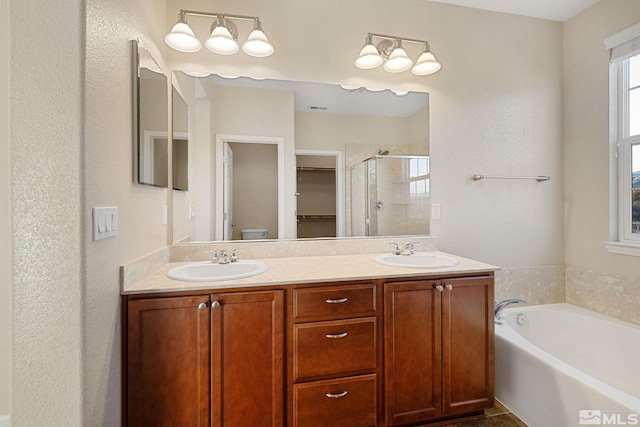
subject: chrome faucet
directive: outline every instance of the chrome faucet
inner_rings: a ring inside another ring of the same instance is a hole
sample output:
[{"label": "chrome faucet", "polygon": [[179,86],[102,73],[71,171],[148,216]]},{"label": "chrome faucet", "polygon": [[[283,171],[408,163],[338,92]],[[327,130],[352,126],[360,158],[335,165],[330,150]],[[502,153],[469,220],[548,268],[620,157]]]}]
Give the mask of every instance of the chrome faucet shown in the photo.
[{"label": "chrome faucet", "polygon": [[387,245],[392,245],[395,247],[392,251],[392,255],[402,255],[406,256],[415,254],[414,253],[415,246],[421,245],[417,242],[411,242],[409,243],[403,243],[405,244],[397,243],[387,243]]},{"label": "chrome faucet", "polygon": [[500,302],[495,302],[494,311],[494,320],[496,324],[501,325],[502,323],[501,315],[503,310],[508,306],[515,303],[526,304],[525,300],[515,298],[513,299],[507,299]]}]

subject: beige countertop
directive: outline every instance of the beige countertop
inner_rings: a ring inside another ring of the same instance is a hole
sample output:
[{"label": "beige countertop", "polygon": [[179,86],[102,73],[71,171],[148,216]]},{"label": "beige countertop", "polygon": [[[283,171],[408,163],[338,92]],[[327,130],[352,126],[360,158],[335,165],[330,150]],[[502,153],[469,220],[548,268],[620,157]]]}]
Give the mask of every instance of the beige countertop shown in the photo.
[{"label": "beige countertop", "polygon": [[456,266],[443,268],[413,268],[397,267],[380,264],[374,260],[376,254],[340,255],[257,259],[270,266],[266,272],[256,276],[228,281],[194,282],[177,281],[169,278],[165,275],[170,269],[187,263],[169,263],[146,278],[122,290],[123,295],[166,292],[204,290],[213,290],[260,286],[268,286],[307,283],[344,281],[381,278],[422,276],[438,276],[474,273],[483,273],[497,271],[499,267],[450,254],[434,251],[436,253],[452,256],[460,261]]}]

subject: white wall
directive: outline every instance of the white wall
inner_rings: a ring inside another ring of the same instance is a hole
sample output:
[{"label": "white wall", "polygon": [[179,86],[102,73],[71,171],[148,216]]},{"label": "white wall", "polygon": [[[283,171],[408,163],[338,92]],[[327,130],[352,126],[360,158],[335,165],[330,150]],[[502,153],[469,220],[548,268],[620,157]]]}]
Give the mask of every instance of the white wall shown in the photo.
[{"label": "white wall", "polygon": [[604,49],[603,39],[640,21],[640,3],[636,0],[603,0],[565,24],[565,101],[566,105],[565,124],[565,185],[567,216],[566,263],[573,265],[587,266],[602,272],[616,272],[640,278],[640,259],[636,257],[608,254],[601,242],[609,240],[609,53]]},{"label": "white wall", "polygon": [[[258,74],[285,79],[389,87],[430,92],[433,201],[442,204],[442,219],[431,225],[444,250],[505,266],[540,266],[563,263],[562,86],[562,24],[417,0],[409,0],[391,10],[383,4],[377,7],[364,0],[329,3],[290,2],[285,0],[241,2],[171,1],[168,13],[153,0],[87,0],[84,117],[84,164],[80,165],[81,100],[82,2],[31,0],[11,3],[14,35],[28,40],[12,56],[12,124],[16,125],[12,136],[14,187],[14,303],[15,359],[13,372],[16,425],[119,425],[121,403],[119,266],[165,244],[169,232],[160,223],[161,205],[167,201],[165,190],[132,185],[130,62],[129,39],[141,37],[163,66],[161,37],[175,21],[180,8],[220,11],[261,16],[264,28],[276,46],[276,55],[260,60],[240,54],[222,60],[205,49],[189,59],[212,58],[212,71],[233,74]],[[355,69],[352,63],[369,31],[428,39],[444,68],[437,74],[427,77]],[[94,242],[91,238],[91,206],[119,206],[120,229],[117,237]],[[551,182],[471,182],[471,174],[551,174]],[[34,68],[33,57],[51,66]],[[64,225],[59,228],[43,227],[52,220]],[[79,235],[78,217],[82,218],[82,244]],[[34,37],[52,32],[56,29],[56,37]],[[82,206],[78,187],[83,184]]]},{"label": "white wall", "polygon": [[610,239],[609,228],[609,54],[604,48],[603,39],[640,22],[640,3],[636,0],[603,0],[565,23],[565,148],[564,152],[565,182],[565,207],[566,227],[565,256],[567,267],[567,298],[574,303],[640,324],[640,258],[608,253],[601,243]]},{"label": "white wall", "polygon": [[36,426],[49,425],[70,426],[82,424],[82,375],[81,358],[83,297],[81,239],[81,210],[83,89],[82,70],[83,32],[83,2],[79,0],[11,0],[9,16],[11,28],[9,69],[10,73],[10,126],[13,262],[13,346],[11,423],[15,426]]},{"label": "white wall", "polygon": [[10,182],[9,143],[9,58],[9,2],[1,2],[0,7],[0,47],[0,62],[2,69],[0,73],[0,172],[0,214],[0,385],[0,420],[10,412],[11,370],[11,289],[12,285],[11,262],[11,205]]},{"label": "white wall", "polygon": [[[86,63],[84,187],[83,205],[85,272],[83,279],[82,357],[83,377],[83,419],[74,425],[90,425],[113,426],[120,425],[121,408],[121,322],[119,276],[119,266],[154,251],[167,243],[168,227],[162,225],[162,205],[167,203],[167,190],[133,184],[132,169],[132,108],[130,39],[139,38],[164,69],[164,46],[162,41],[166,19],[163,3],[150,0],[121,1],[117,0],[87,0],[86,5]],[[119,210],[119,236],[93,242],[91,235],[91,208],[97,206],[117,206]]]}]

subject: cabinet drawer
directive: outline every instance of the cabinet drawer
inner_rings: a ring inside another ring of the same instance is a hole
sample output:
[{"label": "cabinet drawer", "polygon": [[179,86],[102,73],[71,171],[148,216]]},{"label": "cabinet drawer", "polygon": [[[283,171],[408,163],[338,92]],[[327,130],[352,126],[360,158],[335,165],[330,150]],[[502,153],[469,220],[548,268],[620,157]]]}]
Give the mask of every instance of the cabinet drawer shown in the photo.
[{"label": "cabinet drawer", "polygon": [[294,301],[293,306],[294,320],[298,320],[302,318],[321,317],[326,318],[373,314],[376,309],[375,284],[370,283],[359,285],[349,285],[329,287],[298,289],[294,290]]},{"label": "cabinet drawer", "polygon": [[345,373],[353,373],[376,370],[376,317],[367,318],[351,319],[300,324],[294,325],[294,380]]},{"label": "cabinet drawer", "polygon": [[294,385],[294,427],[373,427],[377,425],[376,378],[375,374],[366,375],[333,380],[319,381]]}]

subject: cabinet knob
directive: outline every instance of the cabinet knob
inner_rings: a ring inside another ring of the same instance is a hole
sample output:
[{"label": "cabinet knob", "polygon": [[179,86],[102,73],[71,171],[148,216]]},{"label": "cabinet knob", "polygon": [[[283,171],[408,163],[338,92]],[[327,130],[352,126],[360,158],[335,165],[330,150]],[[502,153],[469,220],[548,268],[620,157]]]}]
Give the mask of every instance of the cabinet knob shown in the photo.
[{"label": "cabinet knob", "polygon": [[447,290],[451,291],[453,289],[453,285],[449,284],[446,284],[445,286]]},{"label": "cabinet knob", "polygon": [[444,288],[442,285],[437,285],[436,287],[436,291],[437,290],[440,292],[442,292]]},{"label": "cabinet knob", "polygon": [[344,333],[334,334],[325,334],[326,338],[334,339],[338,339],[346,337],[349,334],[346,332],[342,332]]},{"label": "cabinet knob", "polygon": [[213,301],[212,304],[212,308],[216,308],[220,307],[220,302],[218,301]]},{"label": "cabinet knob", "polygon": [[344,298],[330,299],[325,300],[326,303],[331,304],[336,304],[343,303],[348,301],[348,298],[346,297],[342,297]]},{"label": "cabinet knob", "polygon": [[205,310],[207,308],[207,304],[205,303],[200,303],[198,306],[198,310]]},{"label": "cabinet knob", "polygon": [[341,398],[347,395],[348,393],[348,391],[341,391],[343,392],[333,393],[327,393],[324,395],[328,398]]}]

